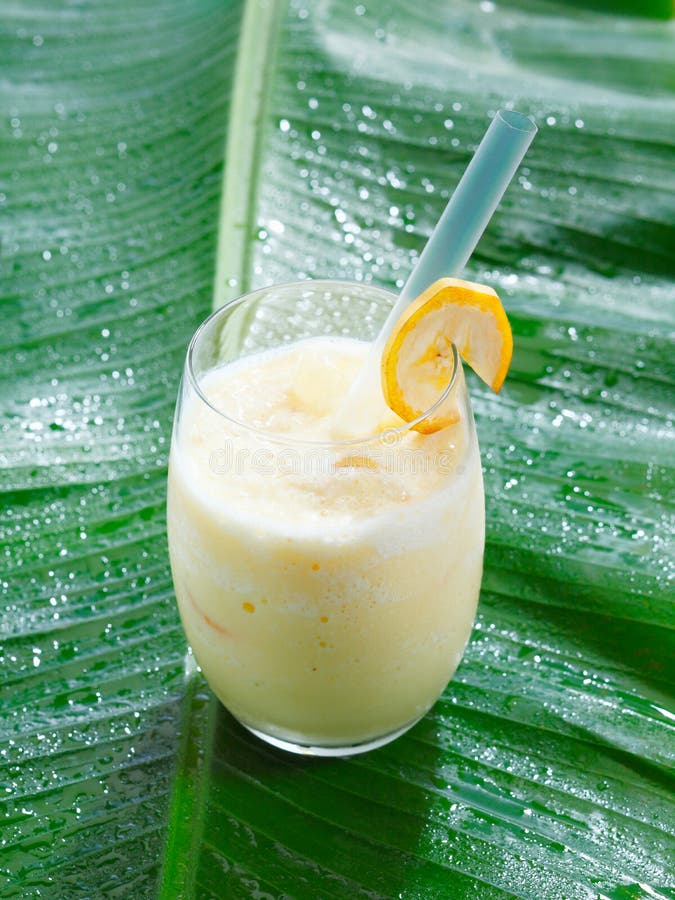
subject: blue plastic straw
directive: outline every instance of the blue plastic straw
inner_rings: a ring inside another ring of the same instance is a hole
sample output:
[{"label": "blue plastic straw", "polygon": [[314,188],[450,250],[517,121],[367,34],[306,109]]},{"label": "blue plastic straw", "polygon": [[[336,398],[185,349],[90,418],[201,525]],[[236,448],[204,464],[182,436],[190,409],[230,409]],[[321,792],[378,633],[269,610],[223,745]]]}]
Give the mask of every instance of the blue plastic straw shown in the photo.
[{"label": "blue plastic straw", "polygon": [[465,266],[520,164],[536,133],[537,127],[531,119],[517,111],[501,110],[497,112],[438,222],[383,329],[386,336],[408,304],[439,278],[457,273]]},{"label": "blue plastic straw", "polygon": [[[345,400],[336,417],[336,422],[344,421],[348,415],[353,429],[355,411],[359,410],[359,397],[376,394],[379,381],[379,360],[388,335],[408,305],[437,279],[457,273],[465,266],[515,173],[537,131],[535,123],[523,114],[509,110],[499,110],[494,118],[446,207],[422,253],[418,262],[367,355],[359,375],[347,393]],[[367,413],[363,412],[363,429],[368,429]]]}]

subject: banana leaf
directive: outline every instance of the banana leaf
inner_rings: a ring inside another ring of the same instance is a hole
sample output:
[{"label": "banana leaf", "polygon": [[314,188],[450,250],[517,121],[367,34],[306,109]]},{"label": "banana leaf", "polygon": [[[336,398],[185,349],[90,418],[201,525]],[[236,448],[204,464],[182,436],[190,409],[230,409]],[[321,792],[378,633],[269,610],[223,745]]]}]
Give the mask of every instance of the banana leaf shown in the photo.
[{"label": "banana leaf", "polygon": [[[1,443],[0,893],[6,898],[277,898],[674,898],[673,616],[668,584],[673,559],[673,124],[675,114],[672,22],[659,21],[668,3],[623,3],[624,16],[541,0],[429,0],[422,4],[295,0],[81,3],[29,0],[5,5],[0,43]],[[488,526],[484,581],[476,625],[463,663],[439,702],[411,732],[386,748],[346,761],[297,760],[271,750],[243,732],[213,698],[188,654],[173,599],[165,537],[165,478],[172,413],[186,342],[213,304],[270,281],[334,276],[400,288],[496,108],[509,104],[536,118],[541,132],[464,273],[500,292],[512,320],[516,347],[511,374],[499,399],[470,381],[485,470]]]}]

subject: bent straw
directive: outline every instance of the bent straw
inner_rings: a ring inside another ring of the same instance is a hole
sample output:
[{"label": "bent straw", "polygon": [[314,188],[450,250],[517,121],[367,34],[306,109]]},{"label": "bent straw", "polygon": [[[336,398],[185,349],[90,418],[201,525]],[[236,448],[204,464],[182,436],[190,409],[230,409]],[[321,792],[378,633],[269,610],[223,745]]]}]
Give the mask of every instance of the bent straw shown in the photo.
[{"label": "bent straw", "polygon": [[512,110],[498,110],[447,205],[410,276],[366,356],[362,369],[346,395],[345,402],[338,411],[337,422],[346,421],[349,409],[353,425],[354,410],[359,408],[358,399],[378,389],[379,379],[379,360],[389,333],[409,304],[437,279],[459,272],[469,259],[532,141],[538,129],[529,117]]}]

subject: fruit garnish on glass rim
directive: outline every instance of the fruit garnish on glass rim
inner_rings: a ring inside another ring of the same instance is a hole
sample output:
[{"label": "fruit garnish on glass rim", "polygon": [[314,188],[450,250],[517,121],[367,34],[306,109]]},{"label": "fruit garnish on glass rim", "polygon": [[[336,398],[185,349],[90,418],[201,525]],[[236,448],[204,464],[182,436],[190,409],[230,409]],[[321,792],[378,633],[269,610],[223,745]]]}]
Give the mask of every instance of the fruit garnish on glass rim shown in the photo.
[{"label": "fruit garnish on glass rim", "polygon": [[[409,305],[391,331],[381,356],[381,380],[383,393],[388,406],[405,421],[410,422],[431,408],[451,380],[453,372],[453,342],[461,356],[483,381],[497,392],[501,389],[511,361],[513,345],[511,329],[504,309],[496,292],[489,286],[452,278],[443,278],[436,281]],[[457,420],[456,407],[450,403],[444,404],[431,416],[414,426],[420,433],[433,433]]]}]

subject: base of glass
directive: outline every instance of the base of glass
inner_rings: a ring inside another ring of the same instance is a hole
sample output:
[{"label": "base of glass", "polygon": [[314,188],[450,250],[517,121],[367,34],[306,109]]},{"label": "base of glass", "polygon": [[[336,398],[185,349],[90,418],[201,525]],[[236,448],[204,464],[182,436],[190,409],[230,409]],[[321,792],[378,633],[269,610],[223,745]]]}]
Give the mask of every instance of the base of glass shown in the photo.
[{"label": "base of glass", "polygon": [[423,716],[419,717],[402,727],[384,735],[353,744],[337,745],[306,744],[298,742],[288,741],[266,733],[240,722],[244,728],[261,740],[279,749],[300,755],[316,757],[349,757],[377,749],[395,740],[414,726]]}]

